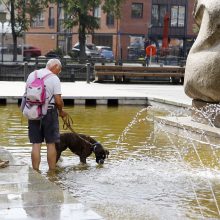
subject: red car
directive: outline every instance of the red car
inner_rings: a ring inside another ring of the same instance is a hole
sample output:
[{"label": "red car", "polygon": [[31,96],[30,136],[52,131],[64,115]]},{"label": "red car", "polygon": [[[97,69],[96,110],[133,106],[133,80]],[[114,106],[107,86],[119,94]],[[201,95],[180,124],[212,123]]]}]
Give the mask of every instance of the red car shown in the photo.
[{"label": "red car", "polygon": [[36,57],[41,56],[41,50],[38,48],[33,46],[27,45],[25,45],[21,46],[21,45],[18,47],[19,51],[18,53],[21,54],[22,49],[23,51],[23,55],[25,59],[30,59],[32,57]]},{"label": "red car", "polygon": [[23,56],[28,58],[29,57],[36,57],[41,56],[41,50],[38,48],[33,46],[29,46],[25,45],[23,48]]}]

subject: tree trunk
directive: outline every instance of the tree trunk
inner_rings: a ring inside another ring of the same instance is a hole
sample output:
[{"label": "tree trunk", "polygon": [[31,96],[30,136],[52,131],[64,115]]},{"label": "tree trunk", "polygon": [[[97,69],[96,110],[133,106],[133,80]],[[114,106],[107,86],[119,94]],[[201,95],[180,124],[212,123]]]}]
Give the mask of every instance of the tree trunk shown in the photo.
[{"label": "tree trunk", "polygon": [[12,31],[13,43],[13,61],[17,61],[17,34],[15,30],[15,12],[14,1],[10,1],[11,3],[11,9],[10,13],[11,19],[11,27]]},{"label": "tree trunk", "polygon": [[80,62],[85,63],[87,59],[86,52],[86,48],[85,50],[86,44],[86,30],[85,32],[86,28],[85,25],[84,25],[82,20],[83,18],[83,16],[80,16],[79,22],[80,20],[79,27],[79,45],[80,51],[79,56]]}]

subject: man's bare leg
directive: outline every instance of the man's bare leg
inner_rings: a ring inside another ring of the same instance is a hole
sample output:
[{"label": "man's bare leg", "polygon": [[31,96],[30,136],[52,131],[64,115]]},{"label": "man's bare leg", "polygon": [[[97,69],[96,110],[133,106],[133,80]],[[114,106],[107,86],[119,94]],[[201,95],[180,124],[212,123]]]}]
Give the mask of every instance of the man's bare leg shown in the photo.
[{"label": "man's bare leg", "polygon": [[31,156],[32,160],[32,165],[33,169],[38,170],[39,170],[39,168],[41,160],[41,143],[35,143],[34,145],[33,143]]},{"label": "man's bare leg", "polygon": [[49,170],[55,170],[56,166],[56,154],[57,154],[56,150],[55,145],[54,143],[48,143],[47,146],[47,160],[49,168]]}]

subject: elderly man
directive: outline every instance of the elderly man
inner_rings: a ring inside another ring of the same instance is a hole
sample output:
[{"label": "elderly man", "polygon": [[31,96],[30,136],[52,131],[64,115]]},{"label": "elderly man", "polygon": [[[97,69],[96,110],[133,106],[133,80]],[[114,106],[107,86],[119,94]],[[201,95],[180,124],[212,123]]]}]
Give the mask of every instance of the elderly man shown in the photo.
[{"label": "elderly man", "polygon": [[[28,127],[29,131],[28,132],[30,141],[32,144],[32,151],[31,155],[32,161],[32,165],[33,169],[38,170],[40,165],[41,157],[41,148],[42,142],[46,141],[47,151],[47,161],[49,166],[49,170],[54,170],[56,166],[56,152],[55,143],[59,141],[60,137],[59,130],[59,123],[58,116],[64,118],[67,114],[63,109],[64,105],[63,101],[61,97],[61,85],[60,80],[58,76],[60,74],[62,66],[58,59],[50,59],[47,63],[45,68],[30,73],[27,80],[26,85],[29,85],[35,78],[37,71],[37,77],[41,78],[47,75],[49,76],[44,79],[44,83],[46,90],[47,97],[49,101],[47,113],[42,119],[38,120],[28,120]],[[49,75],[47,74],[52,73]]]}]

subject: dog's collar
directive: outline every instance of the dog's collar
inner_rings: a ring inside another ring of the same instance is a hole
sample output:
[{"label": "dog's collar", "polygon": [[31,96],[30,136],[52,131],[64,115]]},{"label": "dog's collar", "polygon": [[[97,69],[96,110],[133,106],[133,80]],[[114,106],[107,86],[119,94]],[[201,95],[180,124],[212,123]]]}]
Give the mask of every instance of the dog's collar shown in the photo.
[{"label": "dog's collar", "polygon": [[91,149],[94,153],[97,146],[97,144],[100,144],[97,142],[93,144],[92,143]]}]

